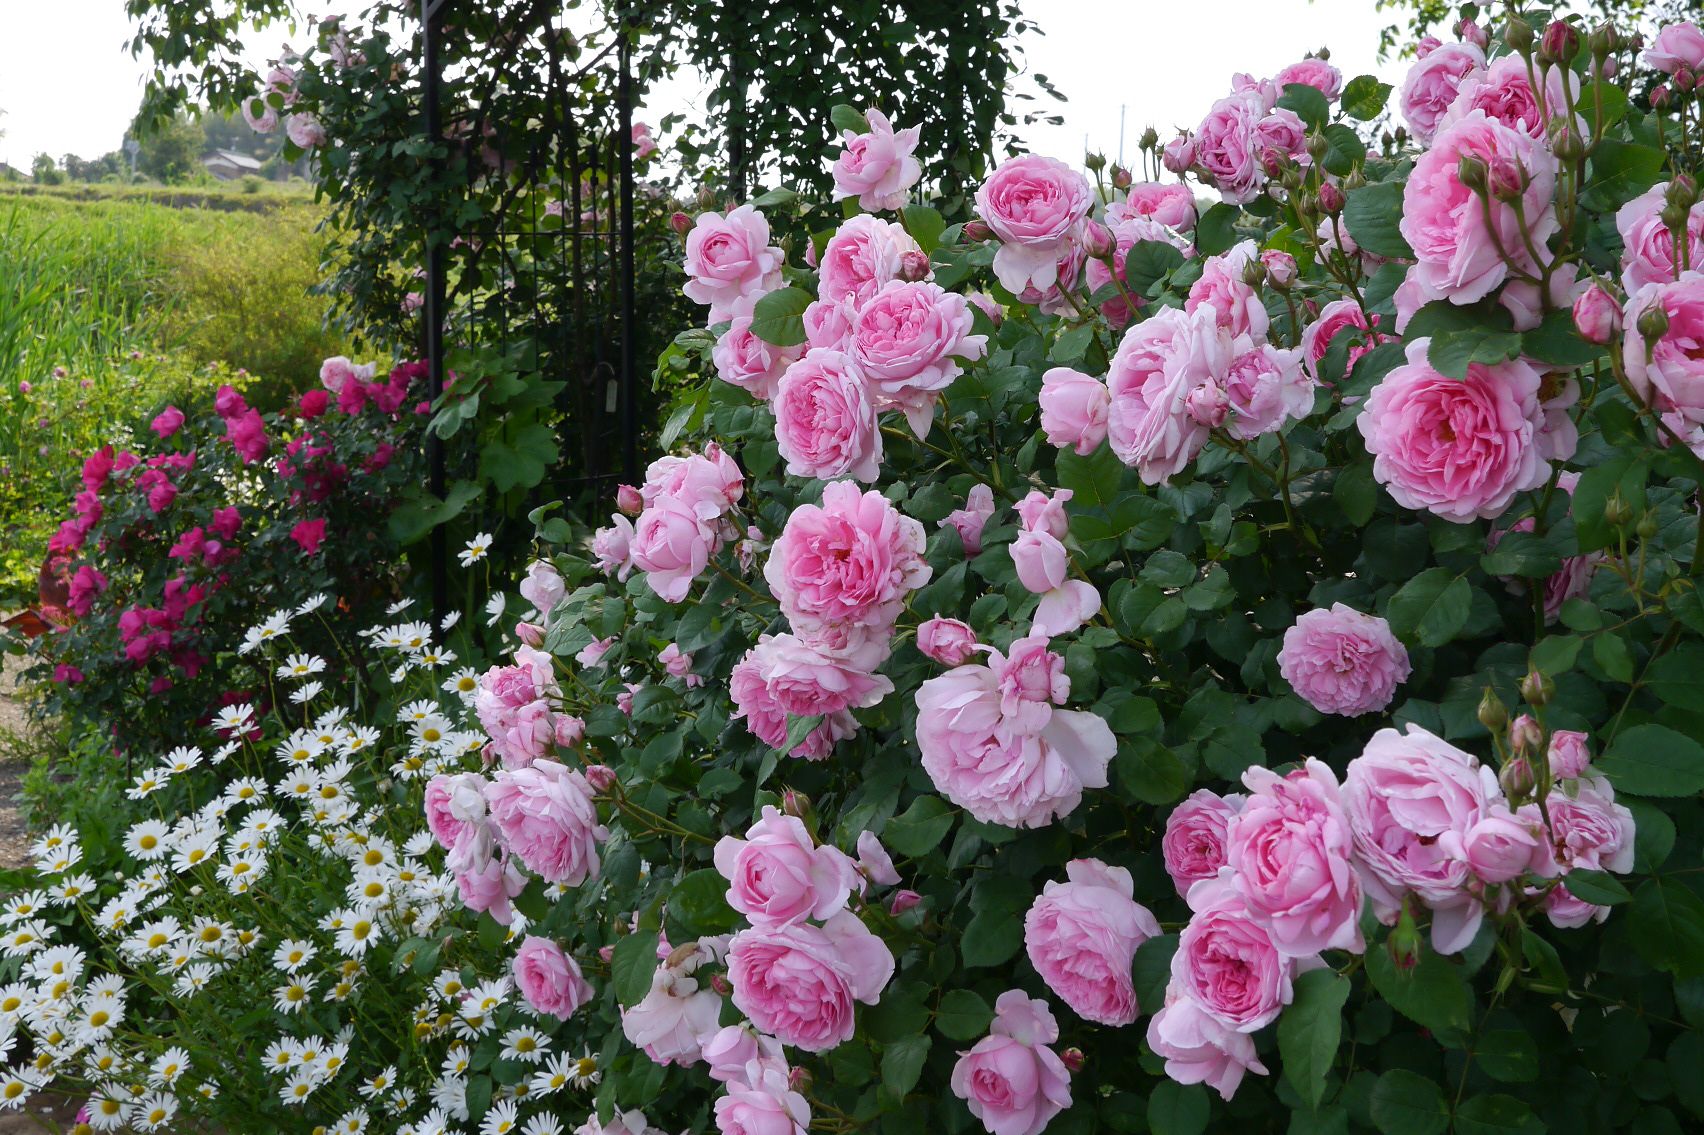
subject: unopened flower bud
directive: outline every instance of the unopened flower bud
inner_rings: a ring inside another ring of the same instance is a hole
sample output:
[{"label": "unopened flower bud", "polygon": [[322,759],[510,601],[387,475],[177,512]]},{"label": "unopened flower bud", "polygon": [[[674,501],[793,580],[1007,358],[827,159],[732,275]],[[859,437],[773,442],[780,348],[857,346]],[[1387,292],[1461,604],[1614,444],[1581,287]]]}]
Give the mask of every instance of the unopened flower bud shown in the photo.
[{"label": "unopened flower bud", "polygon": [[917,282],[926,279],[931,270],[929,254],[913,249],[902,254],[898,275],[901,280],[909,282]]},{"label": "unopened flower bud", "polygon": [[1673,77],[1674,89],[1682,94],[1689,94],[1696,88],[1697,80],[1695,73],[1689,68],[1683,66],[1677,70]]},{"label": "unopened flower bud", "polygon": [[1512,806],[1531,797],[1537,787],[1530,763],[1523,757],[1516,757],[1508,761],[1498,773],[1499,784]]},{"label": "unopened flower bud", "polygon": [[1329,151],[1329,142],[1321,132],[1316,131],[1310,134],[1306,141],[1306,148],[1310,157],[1316,165],[1322,162]]},{"label": "unopened flower bud", "polygon": [[1491,687],[1487,686],[1485,690],[1478,708],[1478,720],[1488,731],[1495,732],[1499,731],[1508,723],[1508,710]]},{"label": "unopened flower bud", "polygon": [[1595,345],[1607,345],[1621,329],[1621,309],[1607,290],[1601,284],[1593,282],[1574,302],[1572,312],[1576,329],[1584,340]]},{"label": "unopened flower bud", "polygon": [[1483,50],[1489,45],[1489,32],[1472,19],[1462,19],[1456,26],[1456,34],[1461,41],[1472,44]]},{"label": "unopened flower bud", "polygon": [[1120,190],[1128,189],[1133,182],[1133,176],[1130,170],[1116,164],[1112,169],[1111,178],[1113,186]]},{"label": "unopened flower bud", "polygon": [[965,239],[974,242],[982,242],[991,239],[993,235],[992,231],[983,221],[973,220],[965,224],[962,231]]},{"label": "unopened flower bud", "polygon": [[1080,1048],[1074,1047],[1068,1047],[1059,1054],[1061,1062],[1071,1074],[1075,1074],[1081,1071],[1086,1064],[1086,1056]]},{"label": "unopened flower bud", "polygon": [[1619,46],[1619,37],[1612,23],[1604,22],[1591,30],[1587,37],[1588,49],[1595,59],[1601,60],[1615,53]]},{"label": "unopened flower bud", "polygon": [[1317,198],[1320,210],[1328,216],[1335,216],[1341,213],[1345,203],[1344,194],[1338,186],[1329,182],[1320,185]]},{"label": "unopened flower bud", "polygon": [[587,765],[584,774],[587,781],[597,792],[606,793],[616,785],[617,777],[613,769],[605,765],[599,764]]},{"label": "unopened flower bud", "polygon": [[669,222],[670,228],[679,236],[684,238],[693,226],[693,219],[683,211],[675,211],[670,215]]},{"label": "unopened flower bud", "polygon": [[802,819],[809,814],[811,802],[808,796],[793,789],[787,789],[782,795],[782,811],[787,815]]},{"label": "unopened flower bud", "polygon": [[1421,948],[1421,936],[1412,916],[1405,903],[1398,920],[1387,941],[1387,947],[1397,968],[1404,971],[1413,968],[1419,960]]},{"label": "unopened flower bud", "polygon": [[700,212],[714,211],[718,205],[715,190],[706,184],[700,187],[696,199],[697,207]]},{"label": "unopened flower bud", "polygon": [[1660,304],[1653,304],[1645,309],[1639,316],[1636,325],[1639,335],[1649,342],[1660,339],[1668,332],[1669,320],[1666,312]]},{"label": "unopened flower bud", "polygon": [[1084,223],[1081,240],[1082,246],[1087,255],[1096,259],[1110,259],[1117,251],[1117,242],[1110,230],[1100,222],[1089,220]]},{"label": "unopened flower bud", "polygon": [[1581,37],[1577,29],[1570,23],[1565,20],[1554,20],[1545,30],[1541,39],[1538,56],[1541,61],[1565,65],[1572,61],[1579,49]]},{"label": "unopened flower bud", "polygon": [[1638,537],[1644,540],[1654,539],[1660,529],[1656,516],[1652,513],[1646,512],[1639,520],[1635,527],[1635,531]]},{"label": "unopened flower bud", "polygon": [[1555,694],[1555,683],[1549,676],[1536,670],[1529,673],[1522,681],[1520,691],[1524,700],[1533,707],[1541,708],[1549,704]]},{"label": "unopened flower bud", "polygon": [[1625,525],[1631,518],[1631,510],[1617,488],[1604,503],[1603,514],[1604,521],[1612,527],[1619,528]]},{"label": "unopened flower bud", "polygon": [[719,996],[728,997],[732,995],[732,987],[726,975],[722,973],[711,974],[709,981],[710,988]]},{"label": "unopened flower bud", "polygon": [[788,1086],[790,1090],[802,1094],[808,1093],[814,1085],[814,1077],[808,1068],[801,1066],[797,1066],[790,1069],[788,1073]]},{"label": "unopened flower bud", "polygon": [[1458,161],[1458,178],[1463,186],[1476,193],[1484,193],[1487,187],[1487,168],[1483,159],[1470,155],[1464,155]]},{"label": "unopened flower bud", "polygon": [[1659,216],[1665,226],[1671,230],[1681,230],[1688,222],[1688,210],[1684,207],[1673,204],[1667,204],[1661,209]]},{"label": "unopened flower bud", "polygon": [[1292,255],[1281,250],[1269,249],[1260,253],[1260,259],[1266,270],[1266,278],[1273,288],[1281,292],[1287,290],[1296,279],[1298,272],[1296,261]]},{"label": "unopened flower bud", "polygon": [[1514,51],[1523,55],[1530,52],[1534,41],[1534,33],[1531,25],[1515,14],[1511,13],[1505,25],[1503,41]]},{"label": "unopened flower bud", "polygon": [[1195,145],[1193,139],[1185,133],[1166,143],[1162,153],[1162,165],[1169,171],[1180,176],[1188,172],[1195,160]]},{"label": "unopened flower bud", "polygon": [[1539,753],[1543,745],[1543,731],[1538,722],[1529,714],[1523,713],[1511,723],[1507,740],[1510,749],[1517,757],[1531,757]]},{"label": "unopened flower bud", "polygon": [[544,629],[539,625],[524,621],[520,621],[515,624],[514,632],[517,638],[525,645],[536,649],[542,646],[544,641]]},{"label": "unopened flower bud", "polygon": [[1667,185],[1664,195],[1666,204],[1678,206],[1683,209],[1689,209],[1698,201],[1698,187],[1692,177],[1684,173],[1676,175]]},{"label": "unopened flower bud", "polygon": [[1143,150],[1156,150],[1159,146],[1159,136],[1157,131],[1153,126],[1145,128],[1139,139],[1139,147]]},{"label": "unopened flower bud", "polygon": [[1203,382],[1192,390],[1186,398],[1186,409],[1195,421],[1210,428],[1216,428],[1224,422],[1229,408],[1229,400],[1224,390],[1214,382]]},{"label": "unopened flower bud", "polygon": [[[614,945],[607,945],[599,948],[597,952],[601,960],[606,964],[610,963],[613,958]],[[621,932],[619,926],[617,933]]]},{"label": "unopened flower bud", "polygon": [[889,908],[890,914],[896,917],[918,906],[921,901],[921,895],[911,890],[901,890],[894,893],[890,900]]},{"label": "unopened flower bud", "polygon": [[1562,121],[1555,128],[1552,148],[1557,157],[1564,162],[1574,162],[1585,155],[1585,141],[1574,126]]},{"label": "unopened flower bud", "polygon": [[1487,171],[1487,191],[1495,199],[1509,203],[1519,199],[1531,179],[1518,159],[1510,157],[1497,157],[1490,162]]},{"label": "unopened flower bud", "polygon": [[1649,96],[1652,107],[1659,112],[1667,110],[1673,101],[1671,92],[1667,84],[1660,84],[1652,89]]},{"label": "unopened flower bud", "polygon": [[1084,166],[1092,172],[1097,172],[1105,167],[1106,161],[1105,156],[1097,153],[1087,153],[1084,158]]},{"label": "unopened flower bud", "polygon": [[644,506],[641,492],[636,486],[622,484],[617,487],[616,498],[616,505],[619,511],[628,516],[637,517],[643,510]]},{"label": "unopened flower bud", "polygon": [[1266,268],[1262,259],[1251,259],[1244,264],[1242,271],[1242,281],[1252,288],[1259,289],[1266,282]]}]

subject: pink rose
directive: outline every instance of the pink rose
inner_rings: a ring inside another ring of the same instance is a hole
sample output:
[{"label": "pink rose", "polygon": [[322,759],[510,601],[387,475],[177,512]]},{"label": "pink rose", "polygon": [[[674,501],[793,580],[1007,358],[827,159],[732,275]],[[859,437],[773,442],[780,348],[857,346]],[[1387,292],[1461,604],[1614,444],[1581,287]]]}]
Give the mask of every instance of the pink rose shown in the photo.
[{"label": "pink rose", "polygon": [[850,356],[818,347],[788,366],[779,383],[773,404],[777,445],[791,475],[831,479],[849,475],[868,484],[878,478],[883,444],[865,376]]},{"label": "pink rose", "polygon": [[1239,813],[1246,799],[1240,793],[1223,796],[1206,789],[1199,789],[1175,807],[1167,820],[1161,846],[1165,866],[1180,896],[1186,896],[1191,886],[1200,880],[1214,878],[1226,863],[1226,837],[1230,821]]},{"label": "pink rose", "polygon": [[[299,521],[290,531],[289,538],[297,544],[305,555],[313,555],[319,550],[325,539],[327,521],[321,517],[317,519]],[[150,495],[150,507],[159,512],[159,508],[154,506],[154,497]]]},{"label": "pink rose", "polygon": [[[1304,329],[1300,343],[1306,370],[1317,381],[1323,381],[1321,366],[1323,358],[1337,336],[1346,331],[1359,340],[1350,348],[1345,366],[1345,375],[1351,370],[1358,359],[1386,337],[1375,332],[1369,333],[1367,315],[1353,297],[1333,301],[1322,308],[1315,320]],[[1372,318],[1375,328],[1380,318],[1375,314]]]},{"label": "pink rose", "polygon": [[1193,192],[1181,182],[1136,182],[1124,191],[1123,198],[1108,205],[1106,212],[1107,223],[1116,229],[1121,222],[1134,218],[1145,219],[1179,232],[1185,232],[1194,228],[1196,221],[1196,206]]},{"label": "pink rose", "polygon": [[[1338,783],[1328,765],[1309,757],[1301,768],[1284,777],[1264,767],[1249,767],[1242,779],[1250,794],[1241,811],[1227,823],[1226,858],[1236,892],[1247,906],[1248,915],[1268,931],[1276,948],[1291,957],[1304,957],[1326,949],[1362,950],[1363,944],[1358,924],[1362,891],[1350,862],[1353,838]],[[1191,907],[1196,907],[1196,891],[1204,882],[1189,892]]]},{"label": "pink rose", "polygon": [[849,298],[855,307],[867,301],[886,282],[901,279],[905,253],[921,250],[902,226],[862,213],[845,221],[825,245],[820,261],[818,295],[821,302],[832,305]]},{"label": "pink rose", "polygon": [[811,1117],[808,1101],[791,1087],[787,1068],[777,1061],[750,1065],[740,1076],[729,1081],[727,1094],[715,1101],[714,1116],[719,1135],[809,1135]]},{"label": "pink rose", "polygon": [[991,1135],[1039,1135],[1058,1114],[1071,1106],[1070,1075],[1059,1056],[1048,1046],[1058,1041],[1058,1025],[1044,1000],[1028,998],[1021,990],[1010,990],[998,997],[990,1033],[959,1058],[951,1074],[950,1087]]},{"label": "pink rose", "polygon": [[[1442,131],[1478,109],[1492,119],[1542,142],[1546,139],[1549,122],[1565,121],[1567,105],[1579,102],[1578,80],[1565,68],[1550,67],[1543,70],[1544,101],[1542,105],[1531,84],[1527,59],[1512,53],[1492,61],[1486,70],[1470,72],[1462,81],[1457,96],[1438,125]],[[1587,128],[1584,120],[1576,116],[1576,127],[1583,135]],[[1564,73],[1567,87],[1564,91]]]},{"label": "pink rose", "polygon": [[1472,43],[1454,43],[1440,46],[1417,60],[1410,68],[1402,83],[1398,96],[1398,107],[1410,130],[1423,145],[1430,145],[1445,113],[1449,110],[1466,78],[1482,71],[1486,62],[1483,50]]},{"label": "pink rose", "polygon": [[1269,175],[1292,164],[1303,167],[1311,165],[1312,159],[1307,150],[1307,126],[1295,112],[1285,108],[1275,108],[1256,123],[1250,140],[1261,169]]},{"label": "pink rose", "polygon": [[[1595,345],[1607,345],[1622,327],[1620,306],[1603,286],[1592,282],[1572,304],[1572,315],[1576,329],[1584,340]],[[1704,257],[1704,244],[1697,253]]]},{"label": "pink rose", "polygon": [[[729,676],[729,694],[736,707],[733,719],[744,721],[748,731],[771,748],[783,748],[788,731],[788,714],[778,690],[772,687],[774,653],[761,639],[759,644],[735,665]],[[827,715],[788,755],[809,760],[820,760],[827,756],[835,743],[857,731],[857,722],[843,709]],[[807,698],[812,691],[810,687],[795,683],[792,693]],[[794,649],[802,653],[810,649],[800,646]],[[817,710],[811,709],[807,716],[817,716]],[[817,656],[826,667],[829,661]]]},{"label": "pink rose", "polygon": [[1130,1025],[1140,1014],[1130,972],[1137,947],[1161,931],[1151,912],[1133,900],[1133,882],[1129,870],[1109,866],[1097,859],[1077,859],[1066,863],[1067,882],[1048,881],[1025,917],[1025,943],[1028,956],[1049,989],[1085,1019],[1112,1026]]},{"label": "pink rose", "polygon": [[1587,734],[1575,731],[1557,729],[1550,735],[1547,754],[1552,774],[1556,779],[1576,779],[1586,775],[1591,759]]},{"label": "pink rose", "polygon": [[1192,313],[1203,307],[1211,309],[1220,325],[1234,336],[1247,335],[1257,340],[1263,339],[1269,326],[1269,319],[1259,292],[1244,281],[1243,274],[1248,265],[1258,261],[1258,248],[1253,240],[1244,240],[1225,253],[1207,259],[1201,277],[1190,287],[1185,309]]},{"label": "pink rose", "polygon": [[702,1043],[718,1033],[722,998],[708,988],[702,988],[689,971],[698,965],[698,957],[692,954],[682,966],[665,962],[654,971],[650,992],[637,1004],[621,1011],[623,1031],[629,1041],[641,1048],[654,1063],[690,1065],[702,1058]]},{"label": "pink rose", "polygon": [[1320,712],[1350,716],[1380,711],[1390,704],[1397,686],[1408,678],[1411,668],[1406,649],[1397,641],[1383,618],[1362,613],[1340,602],[1327,609],[1319,608],[1303,613],[1285,634],[1278,658],[1281,675],[1307,703]]},{"label": "pink rose", "polygon": [[1254,1033],[1273,1021],[1293,997],[1294,958],[1280,949],[1256,912],[1251,910],[1228,878],[1216,878],[1195,883],[1188,895],[1193,914],[1182,932],[1172,962],[1170,975],[1182,994],[1218,1023],[1237,1032]]},{"label": "pink rose", "polygon": [[1243,90],[1218,100],[1193,135],[1193,161],[1219,191],[1224,201],[1235,204],[1246,203],[1258,195],[1265,181],[1265,175],[1259,163],[1255,145],[1255,127],[1266,115],[1269,108],[1264,97],[1255,90]]},{"label": "pink rose", "polygon": [[575,660],[578,665],[585,668],[599,667],[603,665],[603,658],[614,645],[615,639],[611,637],[594,641],[576,653]]},{"label": "pink rose", "polygon": [[856,841],[858,871],[871,883],[887,886],[897,885],[901,880],[890,855],[873,832],[866,830],[860,833]]},{"label": "pink rose", "polygon": [[576,961],[551,940],[529,934],[523,941],[515,956],[514,969],[516,985],[527,1002],[536,1012],[565,1020],[593,997],[593,989],[584,979]]},{"label": "pink rose", "polygon": [[327,134],[324,127],[314,115],[302,113],[291,114],[286,123],[286,133],[289,140],[298,147],[305,150],[324,145],[327,140]]},{"label": "pink rose", "polygon": [[992,490],[985,484],[978,483],[967,492],[965,507],[952,512],[937,525],[941,528],[952,527],[958,532],[967,557],[974,557],[981,552],[981,534],[987,522],[995,511]]},{"label": "pink rose", "polygon": [[[1622,355],[1628,379],[1639,395],[1662,414],[1671,427],[1684,437],[1704,424],[1704,373],[1697,365],[1698,344],[1704,341],[1704,273],[1688,270],[1675,282],[1645,284],[1629,301],[1624,319],[1627,336]],[[1655,310],[1667,318],[1663,334],[1654,340],[1638,329],[1642,318]]]},{"label": "pink rose", "polygon": [[1616,803],[1612,784],[1604,777],[1583,777],[1576,781],[1573,794],[1554,787],[1547,801],[1557,862],[1563,871],[1586,869],[1625,875],[1633,869],[1635,825],[1632,813],[1623,805]]},{"label": "pink rose", "polygon": [[[1528,251],[1528,244],[1542,251],[1559,226],[1552,201],[1556,178],[1556,161],[1547,149],[1528,135],[1513,129],[1475,110],[1437,135],[1431,149],[1421,156],[1405,186],[1400,230],[1417,255],[1414,277],[1425,299],[1447,299],[1456,304],[1474,303],[1508,279],[1511,266],[1537,276],[1543,269]],[[1520,216],[1512,202],[1482,198],[1459,180],[1462,158],[1473,157],[1489,167],[1517,166],[1530,181],[1520,195]]]},{"label": "pink rose", "polygon": [[895,132],[885,115],[872,107],[864,114],[869,130],[863,133],[843,131],[844,150],[833,164],[833,202],[856,196],[862,209],[869,211],[900,208],[904,204],[907,191],[921,179],[921,165],[914,155],[920,137],[920,128],[914,127]]},{"label": "pink rose", "polygon": [[1467,889],[1470,875],[1464,841],[1468,832],[1492,811],[1506,812],[1495,772],[1469,755],[1412,723],[1404,734],[1392,729],[1378,730],[1348,767],[1342,792],[1354,836],[1356,859],[1376,912],[1384,919],[1394,918],[1406,894],[1412,893],[1433,910],[1432,940],[1438,953],[1457,953],[1472,941],[1484,914],[1480,900]]},{"label": "pink rose", "polygon": [[1258,1060],[1253,1039],[1247,1034],[1224,1026],[1193,1000],[1180,992],[1174,981],[1168,988],[1165,1006],[1150,1021],[1147,1033],[1149,1047],[1164,1060],[1164,1072],[1170,1079],[1183,1084],[1206,1083],[1228,1101],[1233,1096],[1248,1070],[1264,1076],[1268,1071]]},{"label": "pink rose", "polygon": [[[1630,298],[1648,283],[1673,283],[1679,274],[1673,231],[1662,219],[1669,183],[1663,182],[1621,206],[1616,215],[1616,226],[1624,245],[1622,256],[1622,284]],[[1693,270],[1704,266],[1704,201],[1693,205],[1688,213],[1685,226],[1686,262]]]},{"label": "pink rose", "polygon": [[806,333],[806,349],[823,348],[849,353],[853,346],[853,337],[858,305],[853,297],[849,296],[834,302],[815,300],[807,308],[802,317]]},{"label": "pink rose", "polygon": [[948,666],[959,666],[973,657],[977,641],[974,629],[960,620],[934,616],[920,625],[917,632],[917,648],[928,658]]},{"label": "pink rose", "polygon": [[1001,284],[1016,295],[1032,287],[1043,293],[1059,281],[1058,263],[1068,253],[1080,222],[1087,216],[1094,200],[1089,184],[1081,174],[1055,159],[1029,153],[1003,162],[976,192],[976,213],[1001,242],[992,267]]},{"label": "pink rose", "polygon": [[744,839],[725,835],[714,847],[715,868],[729,881],[728,904],[758,927],[801,922],[807,918],[825,921],[844,909],[858,879],[854,862],[834,846],[816,846],[801,820],[782,813],[772,805],[765,805]]},{"label": "pink rose", "polygon": [[748,1025],[729,1025],[720,1029],[701,1043],[702,1057],[710,1066],[709,1077],[721,1083],[746,1081],[747,1066],[752,1063],[781,1064],[784,1050],[776,1039],[756,1032]]},{"label": "pink rose", "polygon": [[870,659],[828,652],[792,634],[764,635],[746,655],[763,678],[769,697],[782,712],[793,716],[834,715],[853,708],[872,708],[894,689],[890,681],[859,664]]},{"label": "pink rose", "polygon": [[1044,373],[1039,397],[1042,427],[1050,444],[1060,448],[1073,448],[1080,456],[1094,452],[1106,435],[1110,397],[1105,382],[1070,368],[1054,367]]},{"label": "pink rose", "polygon": [[489,913],[495,921],[506,926],[512,922],[513,912],[510,901],[524,890],[527,881],[510,862],[487,856],[450,869],[455,878],[459,898],[463,905],[475,913]]},{"label": "pink rose", "polygon": [[600,569],[607,574],[615,574],[620,581],[625,582],[634,567],[631,550],[635,529],[627,517],[619,514],[611,514],[611,526],[596,530],[593,536],[592,553]]},{"label": "pink rose", "polygon": [[675,498],[701,520],[710,521],[720,518],[743,497],[743,477],[736,463],[715,442],[706,446],[703,453],[659,458],[648,467],[645,483],[640,487],[641,500],[646,507],[658,504],[665,498]]},{"label": "pink rose", "polygon": [[759,401],[768,401],[773,397],[776,387],[789,364],[799,357],[801,350],[796,347],[777,347],[753,335],[750,330],[752,319],[748,314],[734,317],[728,329],[717,341],[711,354],[719,377],[724,381],[744,389]]},{"label": "pink rose", "polygon": [[1137,469],[1145,485],[1163,484],[1192,460],[1206,442],[1209,430],[1189,416],[1185,403],[1190,392],[1202,383],[1212,383],[1228,369],[1232,356],[1232,339],[1218,324],[1211,308],[1189,313],[1175,308],[1163,310],[1131,329],[1120,342],[1110,366],[1107,382],[1109,390],[1108,435],[1113,451],[1123,463]]},{"label": "pink rose", "polygon": [[475,773],[460,773],[451,775],[437,774],[427,784],[424,795],[424,809],[428,825],[434,837],[445,850],[453,850],[467,837],[483,826],[486,810],[483,794],[484,778]]},{"label": "pink rose", "polygon": [[[1115,274],[1118,281],[1127,282],[1126,270],[1128,255],[1138,242],[1157,241],[1171,244],[1187,257],[1194,257],[1195,250],[1185,237],[1179,235],[1156,219],[1140,215],[1127,215],[1112,228],[1115,245],[1111,259],[1093,258],[1086,260],[1083,270],[1085,283],[1092,294],[1113,285]],[[1119,294],[1108,297],[1099,308],[1114,329],[1122,329],[1144,305],[1144,297]],[[1189,210],[1189,221],[1193,223],[1193,198],[1182,186],[1172,185],[1161,188],[1180,190]],[[1178,210],[1169,203],[1157,209],[1166,215],[1174,215]],[[1119,205],[1108,206],[1109,221]]]},{"label": "pink rose", "polygon": [[677,643],[671,642],[659,652],[658,661],[669,675],[681,678],[689,689],[704,685],[704,677],[693,673],[694,658],[692,654],[681,650]]},{"label": "pink rose", "polygon": [[927,433],[936,395],[964,371],[958,360],[974,361],[985,355],[987,336],[971,334],[974,319],[967,300],[927,282],[889,282],[876,291],[857,311],[852,338],[851,353],[861,374],[867,379],[878,409],[898,408],[905,413],[915,435],[921,437]]},{"label": "pink rose", "polygon": [[819,927],[800,923],[759,926],[739,932],[729,944],[727,962],[734,1004],[762,1031],[809,1052],[824,1052],[851,1038],[854,1031],[854,1001],[875,1005],[894,972],[895,962],[890,949],[851,912],[842,910]]},{"label": "pink rose", "polygon": [[1342,76],[1339,70],[1323,59],[1308,57],[1279,71],[1273,81],[1281,89],[1292,84],[1304,84],[1319,90],[1329,100],[1337,100],[1342,88]]},{"label": "pink rose", "polygon": [[1518,493],[1537,488],[1548,480],[1551,468],[1541,457],[1536,441],[1544,423],[1538,398],[1542,378],[1524,359],[1489,366],[1473,363],[1463,381],[1439,375],[1427,361],[1428,338],[1408,343],[1406,364],[1389,372],[1372,391],[1356,423],[1374,460],[1374,476],[1403,508],[1426,509],[1458,523],[1501,515]]},{"label": "pink rose", "polygon": [[150,424],[150,428],[163,440],[173,436],[185,421],[185,415],[177,407],[168,405],[161,413],[154,418]]},{"label": "pink rose", "polygon": [[685,241],[685,271],[690,278],[682,290],[691,301],[710,306],[708,321],[713,324],[730,317],[738,300],[770,292],[782,286],[781,269],[784,257],[781,248],[769,244],[770,232],[766,217],[751,205],[742,205],[723,216],[712,211],[699,215]]},{"label": "pink rose", "polygon": [[1289,420],[1305,418],[1312,412],[1316,387],[1314,381],[1302,370],[1300,349],[1282,349],[1265,343],[1234,358],[1222,382],[1231,415],[1226,430],[1234,437],[1247,440],[1278,430]]},{"label": "pink rose", "polygon": [[1502,806],[1495,806],[1462,835],[1462,853],[1472,876],[1484,883],[1494,885],[1508,882],[1528,872],[1548,874],[1551,856],[1543,823],[1536,807],[1523,808],[1520,813],[1512,813]]},{"label": "pink rose", "polygon": [[1696,75],[1704,71],[1704,33],[1691,21],[1681,21],[1667,25],[1660,29],[1641,55],[1640,61],[1653,69],[1672,75],[1684,69]]},{"label": "pink rose", "polygon": [[677,603],[684,599],[693,582],[705,569],[718,544],[716,532],[677,497],[664,497],[641,514],[629,545],[633,565],[646,574],[646,580],[656,594],[666,602]]},{"label": "pink rose", "polygon": [[1005,653],[990,649],[988,666],[993,675],[1003,717],[1010,727],[1025,733],[1038,733],[1049,723],[1055,705],[1063,705],[1069,699],[1070,679],[1064,674],[1064,657],[1049,650],[1047,636],[1033,635],[1013,641]]},{"label": "pink rose", "polygon": [[527,769],[498,771],[485,791],[492,822],[503,845],[533,872],[548,882],[577,886],[589,878],[596,878],[601,870],[596,846],[608,838],[608,830],[599,823],[592,789],[583,774],[550,760],[537,760]]}]

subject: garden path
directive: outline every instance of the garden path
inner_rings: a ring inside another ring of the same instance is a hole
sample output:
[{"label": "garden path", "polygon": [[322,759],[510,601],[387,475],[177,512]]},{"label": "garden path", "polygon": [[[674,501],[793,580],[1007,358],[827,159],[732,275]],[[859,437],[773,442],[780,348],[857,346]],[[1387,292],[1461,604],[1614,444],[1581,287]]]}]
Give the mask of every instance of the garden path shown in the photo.
[{"label": "garden path", "polygon": [[[26,862],[29,842],[18,798],[28,766],[25,747],[3,743],[8,736],[21,736],[29,727],[24,703],[16,688],[18,671],[22,668],[23,660],[14,656],[0,655],[0,868],[18,867]],[[9,1130],[0,1119],[0,1135],[4,1135]]]}]

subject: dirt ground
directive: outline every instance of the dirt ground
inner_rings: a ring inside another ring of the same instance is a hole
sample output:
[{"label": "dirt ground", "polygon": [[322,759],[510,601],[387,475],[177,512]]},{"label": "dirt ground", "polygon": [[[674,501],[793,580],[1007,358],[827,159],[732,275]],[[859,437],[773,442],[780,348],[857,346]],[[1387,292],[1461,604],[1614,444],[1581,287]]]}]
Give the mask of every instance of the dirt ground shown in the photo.
[{"label": "dirt ground", "polygon": [[[13,747],[0,741],[0,867],[15,867],[25,864],[29,844],[18,799],[28,764]],[[0,738],[24,735],[29,727],[25,706],[16,689],[16,676],[24,660],[11,656],[0,656]],[[4,1118],[0,1118],[0,1135],[9,1131]]]}]

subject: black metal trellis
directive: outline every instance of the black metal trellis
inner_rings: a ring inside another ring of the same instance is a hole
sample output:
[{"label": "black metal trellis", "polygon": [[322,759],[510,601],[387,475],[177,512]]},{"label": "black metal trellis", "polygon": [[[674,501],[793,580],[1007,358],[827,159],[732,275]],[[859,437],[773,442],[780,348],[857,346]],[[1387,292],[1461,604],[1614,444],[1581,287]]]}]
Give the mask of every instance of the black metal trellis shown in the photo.
[{"label": "black metal trellis", "polygon": [[[577,68],[567,56],[568,33],[548,0],[518,5],[512,34],[534,50],[495,53],[487,74],[447,74],[462,62],[450,57],[448,27],[459,0],[421,0],[424,132],[443,153],[430,159],[430,173],[442,182],[460,161],[466,168],[468,193],[483,190],[497,205],[449,241],[439,217],[422,217],[426,227],[423,345],[434,395],[445,390],[448,352],[471,340],[524,348],[523,378],[567,382],[557,402],[557,431],[567,457],[530,498],[564,496],[620,478],[635,484],[640,474],[635,291],[632,23],[623,21],[613,47],[614,75],[608,74],[609,48]],[[452,474],[478,460],[478,454],[429,434],[426,442],[431,491],[442,500]],[[430,550],[434,618],[440,623],[449,608],[447,531],[441,524],[432,532]],[[538,213],[536,197],[541,186],[557,191],[557,225]],[[609,102],[584,97],[588,77],[614,88]],[[459,202],[445,198],[441,216],[453,216]],[[487,148],[499,155],[494,169],[483,157]],[[515,100],[516,91],[536,94],[530,101]]]}]

